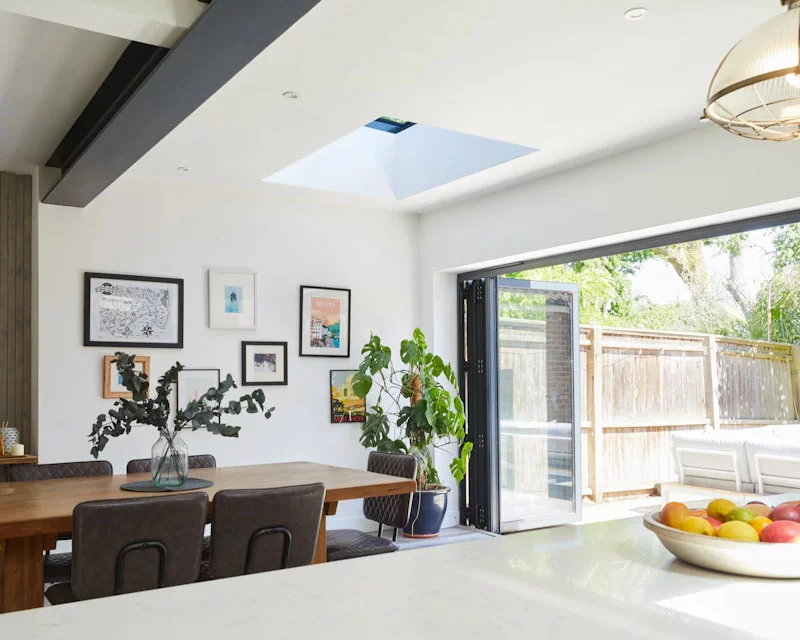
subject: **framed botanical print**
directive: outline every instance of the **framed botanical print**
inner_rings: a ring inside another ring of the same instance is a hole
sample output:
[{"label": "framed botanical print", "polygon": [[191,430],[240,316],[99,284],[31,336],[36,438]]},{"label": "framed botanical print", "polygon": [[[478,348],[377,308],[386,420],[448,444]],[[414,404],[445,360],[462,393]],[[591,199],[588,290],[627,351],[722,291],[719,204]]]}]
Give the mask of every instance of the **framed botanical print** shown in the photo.
[{"label": "framed botanical print", "polygon": [[350,357],[350,307],[351,291],[347,289],[300,286],[300,356]]},{"label": "framed botanical print", "polygon": [[[103,398],[121,398],[132,399],[133,394],[124,387],[122,383],[122,378],[117,369],[116,364],[116,356],[107,354],[104,358]],[[150,356],[136,356],[134,359],[134,365],[136,372],[143,373],[150,379]]]},{"label": "framed botanical print", "polygon": [[331,423],[343,423],[366,422],[366,399],[358,397],[354,392],[352,383],[353,377],[357,372],[356,370],[330,370],[330,389]]},{"label": "framed botanical print", "polygon": [[84,346],[142,347],[157,348],[183,348],[183,279],[161,278],[130,275],[94,273],[86,272],[84,276]]},{"label": "framed botanical print", "polygon": [[189,402],[196,401],[211,388],[218,388],[220,381],[220,369],[192,369],[186,368],[178,372],[178,377],[176,386],[177,400],[177,408],[184,409]]},{"label": "framed botanical print", "polygon": [[229,272],[221,270],[209,270],[208,280],[209,327],[213,329],[256,329],[257,281],[256,272]]},{"label": "framed botanical print", "polygon": [[242,385],[254,386],[267,385],[288,385],[287,342],[242,342]]}]

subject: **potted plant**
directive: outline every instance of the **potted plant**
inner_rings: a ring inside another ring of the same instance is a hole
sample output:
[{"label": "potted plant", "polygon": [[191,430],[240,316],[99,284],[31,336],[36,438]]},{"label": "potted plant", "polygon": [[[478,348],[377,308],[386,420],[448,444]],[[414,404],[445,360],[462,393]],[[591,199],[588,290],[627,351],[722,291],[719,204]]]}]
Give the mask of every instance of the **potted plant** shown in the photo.
[{"label": "potted plant", "polygon": [[134,424],[151,425],[157,428],[160,437],[152,448],[151,472],[156,486],[179,486],[186,480],[188,473],[188,448],[179,433],[187,427],[193,431],[201,429],[227,437],[238,437],[241,427],[225,424],[222,417],[239,415],[243,410],[250,414],[264,412],[265,420],[271,417],[274,407],[264,410],[265,395],[261,388],[222,405],[226,394],[237,386],[229,373],[217,388],[211,388],[196,400],[189,402],[183,409],[177,408],[170,427],[171,407],[170,403],[172,386],[177,383],[179,373],[184,368],[178,361],[159,378],[155,397],[151,398],[149,392],[150,384],[147,375],[135,369],[134,356],[117,351],[115,363],[123,385],[132,395],[131,399],[120,398],[114,402],[114,408],[107,413],[99,415],[89,436],[91,444],[91,455],[96,459],[111,438],[129,434]]},{"label": "potted plant", "polygon": [[457,378],[451,366],[429,351],[424,334],[417,327],[411,340],[402,340],[400,347],[400,359],[406,368],[396,369],[393,363],[391,349],[382,343],[379,336],[372,335],[361,351],[364,357],[353,380],[354,393],[364,399],[375,386],[378,394],[374,405],[368,409],[360,438],[362,445],[383,452],[406,453],[417,457],[417,490],[413,498],[411,516],[403,532],[406,537],[432,537],[438,535],[446,511],[449,488],[442,485],[434,461],[435,449],[454,444],[460,446],[459,454],[450,462],[450,471],[457,482],[463,479],[473,443],[465,442],[464,407],[458,392]]}]

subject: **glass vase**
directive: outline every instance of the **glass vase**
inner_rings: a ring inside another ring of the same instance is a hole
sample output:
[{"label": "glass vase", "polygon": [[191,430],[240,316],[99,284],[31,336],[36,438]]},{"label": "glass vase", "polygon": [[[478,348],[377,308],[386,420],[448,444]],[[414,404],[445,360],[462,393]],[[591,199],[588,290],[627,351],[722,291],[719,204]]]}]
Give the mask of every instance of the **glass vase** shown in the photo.
[{"label": "glass vase", "polygon": [[162,431],[161,435],[152,448],[151,457],[151,466],[152,480],[157,487],[176,487],[182,485],[188,477],[188,447],[179,434]]}]

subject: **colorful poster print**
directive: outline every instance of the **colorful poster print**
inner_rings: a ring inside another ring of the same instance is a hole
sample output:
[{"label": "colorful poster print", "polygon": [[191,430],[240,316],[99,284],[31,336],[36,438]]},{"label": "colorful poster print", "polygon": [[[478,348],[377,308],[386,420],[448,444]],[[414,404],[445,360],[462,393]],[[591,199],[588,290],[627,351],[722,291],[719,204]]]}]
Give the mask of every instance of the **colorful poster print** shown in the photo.
[{"label": "colorful poster print", "polygon": [[350,290],[324,287],[301,286],[300,356],[349,357],[350,329]]},{"label": "colorful poster print", "polygon": [[338,423],[364,422],[366,418],[366,400],[359,397],[354,393],[352,383],[353,377],[358,371],[346,370],[331,370],[331,423]]},{"label": "colorful poster print", "polygon": [[316,347],[322,347],[338,349],[340,345],[341,315],[341,300],[335,298],[311,296],[310,345]]}]

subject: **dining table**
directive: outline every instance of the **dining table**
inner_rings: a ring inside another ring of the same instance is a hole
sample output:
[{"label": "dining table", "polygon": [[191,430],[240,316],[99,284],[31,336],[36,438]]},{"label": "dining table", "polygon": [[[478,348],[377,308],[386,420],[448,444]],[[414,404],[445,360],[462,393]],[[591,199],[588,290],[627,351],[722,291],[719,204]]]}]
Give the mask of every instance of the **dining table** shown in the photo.
[{"label": "dining table", "polygon": [[[0,613],[4,613],[43,607],[43,552],[54,550],[59,534],[72,532],[72,510],[83,501],[138,498],[165,494],[124,491],[121,487],[124,483],[149,479],[150,473],[9,483],[0,484]],[[313,564],[326,563],[327,534],[326,518],[335,515],[340,501],[411,493],[417,488],[414,480],[365,471],[310,462],[288,462],[234,467],[224,467],[190,470],[190,477],[213,481],[213,486],[195,490],[205,492],[209,498],[209,515],[213,509],[214,495],[219,491],[233,489],[277,488],[322,482],[325,487],[324,505]]]}]

